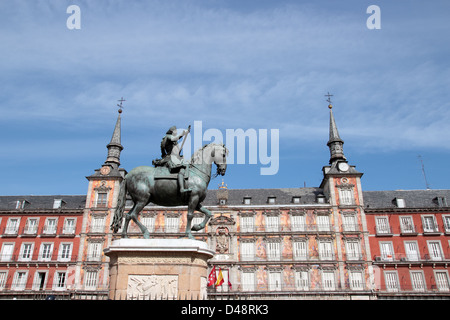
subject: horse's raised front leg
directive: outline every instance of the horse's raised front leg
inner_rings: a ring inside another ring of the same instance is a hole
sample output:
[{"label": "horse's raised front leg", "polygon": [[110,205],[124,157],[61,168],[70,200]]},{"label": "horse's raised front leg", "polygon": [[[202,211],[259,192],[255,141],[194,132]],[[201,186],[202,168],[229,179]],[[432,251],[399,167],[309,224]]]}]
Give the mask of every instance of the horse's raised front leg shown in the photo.
[{"label": "horse's raised front leg", "polygon": [[205,217],[203,221],[199,224],[192,226],[192,230],[194,231],[198,231],[203,229],[205,228],[207,223],[211,217],[212,215],[212,214],[209,210],[205,208],[199,203],[195,209],[205,214]]}]

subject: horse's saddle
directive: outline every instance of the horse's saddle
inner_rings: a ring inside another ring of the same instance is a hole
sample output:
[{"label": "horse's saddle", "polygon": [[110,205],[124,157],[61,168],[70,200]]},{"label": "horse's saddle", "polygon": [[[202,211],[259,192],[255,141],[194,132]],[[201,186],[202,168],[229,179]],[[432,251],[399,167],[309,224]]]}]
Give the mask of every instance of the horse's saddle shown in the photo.
[{"label": "horse's saddle", "polygon": [[[156,167],[155,170],[154,179],[175,179],[175,181],[178,177],[178,171],[180,170],[170,170],[169,168],[160,166],[162,167]],[[185,174],[184,178],[186,179],[189,177]]]}]

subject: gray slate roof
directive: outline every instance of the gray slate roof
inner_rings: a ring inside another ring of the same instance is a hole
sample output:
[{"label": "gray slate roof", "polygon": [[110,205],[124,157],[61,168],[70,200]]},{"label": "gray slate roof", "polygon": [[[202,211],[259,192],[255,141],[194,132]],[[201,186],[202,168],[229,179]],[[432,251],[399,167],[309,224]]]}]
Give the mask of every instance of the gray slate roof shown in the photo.
[{"label": "gray slate roof", "polygon": [[450,190],[431,190],[404,190],[382,191],[364,191],[363,194],[364,204],[366,208],[396,208],[395,198],[401,198],[405,200],[405,208],[428,208],[439,207],[437,199],[438,197],[442,197],[446,199],[447,203],[450,203]]},{"label": "gray slate roof", "polygon": [[[251,205],[264,205],[268,204],[268,197],[276,197],[275,204],[292,204],[293,197],[300,197],[300,204],[312,204],[316,203],[316,196],[319,194],[323,194],[323,190],[320,188],[280,188],[276,189],[228,189],[228,196],[227,205],[231,206],[236,205],[242,205],[244,197],[251,197]],[[204,205],[217,205],[218,201],[217,196],[218,190],[208,190],[207,196],[204,202]]]},{"label": "gray slate roof", "polygon": [[[406,208],[430,208],[439,207],[438,197],[445,198],[450,205],[450,190],[392,190],[388,191],[363,191],[364,202],[365,208],[396,208],[395,198],[401,198],[405,200]],[[300,204],[316,204],[316,196],[323,193],[322,188],[279,188],[275,189],[228,189],[228,199],[226,204],[229,206],[243,205],[243,201],[244,197],[251,197],[251,205],[268,205],[268,197],[276,197],[275,204],[293,204],[293,197],[300,197]],[[17,200],[27,200],[26,209],[52,209],[54,200],[61,199],[64,201],[63,209],[82,209],[85,207],[86,195],[47,195],[43,196],[27,195],[20,196],[0,196],[0,210],[15,210]],[[207,196],[203,204],[207,206],[213,206],[218,205],[217,194],[220,190],[208,190]]]},{"label": "gray slate roof", "polygon": [[60,199],[64,201],[62,208],[65,209],[82,209],[85,207],[86,199],[86,195],[46,195],[42,196],[28,195],[22,196],[0,196],[0,210],[12,210],[16,209],[16,204],[17,200],[26,200],[25,210],[34,209],[53,209],[53,204],[55,199]]}]

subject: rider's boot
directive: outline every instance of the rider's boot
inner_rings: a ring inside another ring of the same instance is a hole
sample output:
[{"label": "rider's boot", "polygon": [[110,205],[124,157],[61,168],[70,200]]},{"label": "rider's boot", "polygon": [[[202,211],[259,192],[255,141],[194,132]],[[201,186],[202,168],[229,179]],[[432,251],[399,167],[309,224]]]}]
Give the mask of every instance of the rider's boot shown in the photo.
[{"label": "rider's boot", "polygon": [[189,188],[185,189],[184,186],[184,172],[180,171],[178,174],[178,184],[180,189],[180,193],[182,193],[182,194],[187,192],[191,192],[193,190]]}]

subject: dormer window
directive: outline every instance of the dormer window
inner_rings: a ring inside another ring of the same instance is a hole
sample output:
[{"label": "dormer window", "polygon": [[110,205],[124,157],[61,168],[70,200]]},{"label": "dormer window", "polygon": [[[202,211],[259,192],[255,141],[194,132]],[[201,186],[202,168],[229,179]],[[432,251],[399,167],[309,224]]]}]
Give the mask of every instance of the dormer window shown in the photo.
[{"label": "dormer window", "polygon": [[325,204],[325,199],[326,199],[324,195],[322,194],[318,194],[316,198],[317,202],[317,203],[321,204]]},{"label": "dormer window", "polygon": [[268,197],[268,203],[271,204],[275,204],[276,200],[276,197],[270,196],[272,197]]},{"label": "dormer window", "polygon": [[243,199],[243,203],[247,205],[250,205],[251,203],[251,197],[244,197]]},{"label": "dormer window", "polygon": [[26,200],[17,200],[16,203],[16,209],[24,209],[26,202]]},{"label": "dormer window", "polygon": [[395,200],[395,205],[399,208],[405,208],[406,206],[405,200],[402,198],[397,198],[393,199]]},{"label": "dormer window", "polygon": [[292,199],[292,203],[297,204],[301,203],[300,202],[300,197],[298,196],[294,196]]},{"label": "dormer window", "polygon": [[226,205],[226,199],[220,199],[219,202],[220,205]]},{"label": "dormer window", "polygon": [[63,203],[62,199],[54,199],[53,205],[53,209],[57,209],[61,208]]},{"label": "dormer window", "polygon": [[449,206],[447,204],[446,198],[444,197],[437,197],[436,199],[439,207],[445,207]]}]

